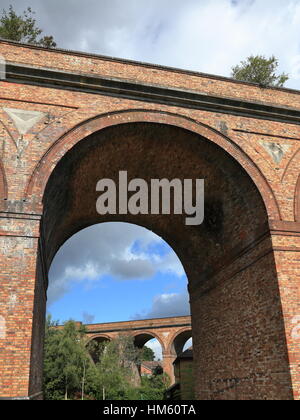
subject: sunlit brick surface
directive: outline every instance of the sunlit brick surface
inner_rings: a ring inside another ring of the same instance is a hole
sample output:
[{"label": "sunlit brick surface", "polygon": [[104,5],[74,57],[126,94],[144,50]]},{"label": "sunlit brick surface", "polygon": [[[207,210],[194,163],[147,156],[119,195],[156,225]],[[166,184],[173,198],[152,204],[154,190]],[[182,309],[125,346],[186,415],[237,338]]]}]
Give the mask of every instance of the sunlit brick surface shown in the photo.
[{"label": "sunlit brick surface", "polygon": [[[300,93],[283,89],[269,89],[216,77],[72,52],[50,50],[0,41],[0,54],[7,59],[8,78],[0,83],[0,242],[0,316],[4,318],[6,335],[0,337],[0,397],[24,397],[41,398],[42,349],[47,271],[57,249],[70,235],[92,223],[119,220],[143,225],[162,236],[176,251],[187,273],[191,300],[196,394],[198,399],[300,399],[300,338],[298,322],[300,314],[299,296],[300,206],[299,148],[300,134]],[[148,180],[154,177],[204,177],[206,181],[206,223],[197,229],[185,227],[180,216],[125,216],[100,219],[95,210],[95,181],[104,177],[114,178],[119,170],[127,170],[131,176]]]}]

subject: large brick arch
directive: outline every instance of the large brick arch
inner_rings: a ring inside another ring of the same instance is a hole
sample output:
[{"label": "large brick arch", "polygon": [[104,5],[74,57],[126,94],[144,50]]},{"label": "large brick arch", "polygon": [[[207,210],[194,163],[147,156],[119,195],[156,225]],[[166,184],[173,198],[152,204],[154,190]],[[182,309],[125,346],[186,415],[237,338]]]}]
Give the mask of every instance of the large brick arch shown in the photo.
[{"label": "large brick arch", "polygon": [[[88,149],[91,143],[96,147],[100,148],[103,141],[101,139],[111,136],[118,139],[115,145],[107,159],[115,159],[115,151],[122,147],[124,150],[119,159],[123,160],[123,170],[128,166],[136,166],[137,162],[127,162],[126,158],[126,154],[135,153],[134,148],[149,147],[156,148],[157,152],[149,165],[158,163],[162,156],[158,149],[159,145],[151,136],[151,130],[156,130],[157,136],[160,136],[160,132],[165,131],[165,136],[169,136],[169,143],[171,148],[173,139],[179,136],[188,138],[191,143],[189,147],[200,148],[203,141],[207,142],[205,147],[213,150],[218,150],[219,158],[223,157],[232,168],[227,168],[229,178],[230,176],[230,171],[239,171],[245,178],[245,182],[250,184],[244,192],[240,192],[240,200],[245,200],[248,192],[252,190],[257,199],[247,197],[259,206],[262,199],[259,189],[254,190],[255,184],[252,179],[234,157],[236,154],[239,155],[229,141],[225,140],[223,136],[208,128],[193,122],[195,126],[192,132],[191,121],[185,118],[178,120],[178,116],[161,114],[161,113],[148,114],[144,112],[135,114],[125,112],[104,118],[100,117],[92,120],[86,124],[84,124],[75,130],[79,130],[80,134],[68,134],[57,142],[57,146],[51,149],[42,160],[30,183],[27,193],[35,203],[41,202],[45,206],[46,215],[43,219],[43,225],[45,226],[50,214],[49,207],[56,213],[61,206],[60,211],[64,213],[66,203],[61,207],[63,196],[58,200],[55,208],[53,198],[46,200],[53,194],[57,195],[57,191],[62,191],[62,185],[66,180],[66,176],[74,165],[79,167],[78,157],[83,149]],[[125,217],[108,216],[101,219],[95,215],[88,220],[87,215],[78,216],[78,209],[76,217],[78,222],[69,222],[69,229],[62,228],[57,230],[57,225],[63,218],[62,214],[56,216],[52,215],[52,225],[57,216],[55,229],[51,228],[48,232],[61,232],[65,231],[65,236],[59,240],[52,237],[45,240],[53,246],[57,243],[57,249],[53,248],[46,259],[49,264],[57,250],[62,244],[66,240],[72,235],[83,228],[95,223],[100,223],[100,221],[120,221],[132,223],[140,225],[144,227],[149,227],[149,221],[147,217],[132,217],[129,215]],[[171,232],[167,232],[157,226],[156,222],[151,224],[151,229],[157,234],[165,239],[178,255],[186,271],[188,278],[190,275],[187,265],[187,258],[183,258],[184,246],[178,246],[178,241],[174,241],[170,236]],[[121,140],[124,132],[129,132],[125,136],[130,134],[134,126],[137,134],[141,126],[143,131],[143,136],[150,139],[141,147],[141,140],[134,140],[136,144],[129,153],[126,149],[126,141]],[[274,218],[279,217],[279,213],[276,212],[276,204],[266,195],[266,202],[269,203],[269,208]],[[256,217],[256,229],[265,229],[266,216],[262,216],[266,212],[262,205],[260,208],[262,219],[260,228],[257,223],[260,219]],[[258,178],[261,183],[262,188],[268,189],[268,185],[262,178]],[[103,147],[98,158],[102,159],[103,153],[109,149]],[[185,165],[184,156],[180,154],[178,164],[182,161]],[[194,166],[195,176],[199,177],[198,168]],[[60,170],[60,181],[56,184],[55,177],[57,177]],[[87,175],[91,171],[89,164],[85,170]],[[237,185],[234,175],[230,182]],[[145,157],[140,154],[139,160],[142,162]],[[251,165],[249,171],[255,174],[255,171]],[[186,178],[190,177],[190,170],[186,172]],[[203,165],[208,165],[213,168],[211,161]],[[200,134],[196,131],[198,125],[200,128]],[[222,177],[219,173],[219,182],[222,182]],[[82,182],[82,175],[76,182]],[[92,190],[95,191],[96,179]],[[69,159],[69,170],[66,166]],[[65,185],[65,193],[59,194],[68,194]],[[78,163],[70,163],[75,159]],[[48,191],[51,187],[53,191],[51,193]],[[220,147],[218,143],[222,143],[223,147]],[[98,129],[100,124],[103,129]],[[73,182],[71,177],[68,182]],[[47,190],[45,190],[45,182],[47,186]],[[83,133],[87,136],[82,138]],[[95,168],[98,163],[94,162]],[[142,172],[146,169],[141,167]],[[175,172],[174,177],[179,174]],[[108,145],[109,140],[105,140]],[[96,206],[91,202],[91,206]],[[241,240],[244,241],[242,234]],[[249,202],[244,204],[248,206]],[[228,234],[230,229],[228,225]],[[169,152],[166,150],[165,155]],[[90,180],[86,179],[89,184]],[[108,175],[103,177],[111,177]],[[249,223],[248,227],[253,223]]]},{"label": "large brick arch", "polygon": [[[284,343],[284,330],[274,258],[268,232],[268,214],[260,191],[252,179],[257,176],[262,190],[266,192],[269,186],[245,157],[247,172],[234,156],[243,157],[229,140],[212,130],[200,125],[202,134],[196,132],[197,123],[191,131],[191,121],[167,115],[167,124],[164,114],[154,113],[155,123],[151,112],[146,121],[140,121],[134,113],[123,113],[122,118],[127,117],[126,124],[119,120],[120,115],[115,115],[114,124],[100,117],[89,122],[83,133],[63,138],[43,159],[44,163],[37,169],[28,190],[28,197],[43,203],[42,239],[45,245],[45,270],[48,270],[55,252],[68,238],[79,230],[92,224],[113,221],[133,223],[150,229],[167,241],[179,257],[188,277],[192,314],[193,342],[198,379],[196,393],[199,398],[216,398],[222,390],[222,397],[230,398],[233,391],[209,385],[211,376],[210,369],[214,370],[216,377],[237,375],[237,368],[247,379],[249,371],[256,375],[257,363],[266,376],[266,381],[276,381],[275,362],[267,357],[270,348],[264,344],[267,337],[277,333],[276,345],[281,346],[279,352],[286,383],[290,381],[286,350]],[[208,186],[206,197],[206,219],[203,225],[196,228],[185,226],[182,215],[110,215],[98,217],[95,207],[97,194],[95,189],[98,179],[109,178],[117,181],[119,170],[127,170],[129,179],[137,177],[147,180],[158,177],[170,179],[204,177]],[[248,328],[259,351],[266,355],[259,364],[255,356],[255,351],[247,348],[241,327],[243,317],[253,317],[262,321],[259,326],[250,323]],[[272,389],[263,388],[250,377],[239,385],[240,399],[266,392],[271,397],[275,395]],[[276,205],[267,194],[266,201],[269,212],[275,219],[280,217]],[[164,363],[170,367],[175,355],[170,349],[171,353],[165,352]],[[290,388],[287,384],[283,391],[286,397],[290,396]],[[238,353],[234,356],[234,351],[223,342],[230,343]],[[251,301],[251,312],[245,310]],[[225,359],[227,372],[222,372]],[[221,377],[213,383],[222,384]],[[273,310],[264,312],[271,304]],[[137,113],[145,118],[147,113]],[[265,319],[260,318],[263,310]],[[247,357],[243,356],[246,347]]]},{"label": "large brick arch", "polygon": [[105,128],[127,123],[142,122],[148,122],[160,124],[164,124],[187,129],[204,137],[220,147],[232,156],[244,169],[248,173],[260,192],[265,204],[270,219],[275,220],[281,219],[279,206],[275,196],[267,180],[258,167],[237,144],[232,141],[221,133],[206,125],[181,115],[164,112],[145,110],[128,110],[101,115],[85,122],[74,128],[56,141],[37,164],[24,193],[25,200],[33,196],[37,198],[39,203],[41,203],[45,188],[52,171],[61,158],[75,145],[89,135]]}]

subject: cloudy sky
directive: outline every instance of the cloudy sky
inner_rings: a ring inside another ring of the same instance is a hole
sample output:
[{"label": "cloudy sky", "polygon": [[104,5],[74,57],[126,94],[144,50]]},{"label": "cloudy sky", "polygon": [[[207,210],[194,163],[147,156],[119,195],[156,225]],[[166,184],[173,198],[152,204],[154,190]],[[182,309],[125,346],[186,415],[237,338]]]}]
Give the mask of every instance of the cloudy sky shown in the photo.
[{"label": "cloudy sky", "polygon": [[300,0],[116,0],[88,0],[84,2],[77,0],[1,0],[1,7],[7,7],[11,3],[19,13],[29,5],[36,11],[39,24],[47,34],[52,34],[60,47],[149,62],[227,76],[230,76],[231,67],[252,54],[274,55],[280,60],[280,70],[289,73],[291,79],[285,86],[300,89]]},{"label": "cloudy sky", "polygon": [[[90,227],[78,233],[68,240],[59,251],[52,264],[49,275],[48,303],[47,308],[53,319],[63,321],[71,318],[86,323],[95,323],[185,315],[190,314],[187,289],[187,279],[180,261],[172,249],[159,237],[148,230],[138,226],[124,223],[105,223]],[[158,358],[161,358],[161,348],[156,339],[148,344],[155,352]]]},{"label": "cloudy sky", "polygon": [[122,321],[122,320],[154,318],[189,314],[189,307],[187,289],[187,279],[183,268],[177,256],[164,240],[146,229],[135,225],[123,223],[104,223],[87,228],[70,238],[58,252],[52,264],[49,275],[48,304],[48,311],[52,314],[54,319],[65,320],[71,318],[89,323]]}]

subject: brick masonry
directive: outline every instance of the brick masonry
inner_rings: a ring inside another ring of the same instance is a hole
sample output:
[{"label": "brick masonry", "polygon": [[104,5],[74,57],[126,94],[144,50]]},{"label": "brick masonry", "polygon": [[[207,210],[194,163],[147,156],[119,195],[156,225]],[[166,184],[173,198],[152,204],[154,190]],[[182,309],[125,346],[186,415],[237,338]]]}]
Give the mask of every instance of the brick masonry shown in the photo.
[{"label": "brick masonry", "polygon": [[[116,220],[140,224],[162,236],[175,249],[188,275],[191,302],[195,368],[195,392],[198,399],[300,399],[300,307],[299,303],[300,199],[299,150],[300,132],[300,92],[283,89],[268,89],[219,77],[80,53],[45,49],[0,40],[0,53],[7,61],[7,79],[0,82],[0,254],[0,315],[5,321],[5,338],[0,334],[0,397],[40,398],[43,331],[48,269],[57,250],[70,235],[90,224]],[[181,216],[121,216],[100,218],[95,211],[96,181],[104,177],[116,178],[119,170],[127,170],[130,178],[206,178],[206,218],[201,228],[186,227]]]}]

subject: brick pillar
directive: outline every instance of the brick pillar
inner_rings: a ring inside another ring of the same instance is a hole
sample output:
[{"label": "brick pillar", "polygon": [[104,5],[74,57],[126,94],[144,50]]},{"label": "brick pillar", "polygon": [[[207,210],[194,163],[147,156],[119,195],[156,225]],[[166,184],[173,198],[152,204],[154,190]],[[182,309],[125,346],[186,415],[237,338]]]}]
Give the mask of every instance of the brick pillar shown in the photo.
[{"label": "brick pillar", "polygon": [[300,400],[300,268],[300,223],[287,223],[280,222],[272,225],[272,238],[275,260],[278,276],[278,281],[285,328],[286,339],[290,369],[291,379],[294,399]]},{"label": "brick pillar", "polygon": [[[225,266],[205,283],[191,284],[190,289],[192,319],[195,380],[195,397],[201,400],[245,400],[249,399],[278,400],[290,400],[299,395],[299,340],[296,336],[300,329],[296,330],[294,322],[296,315],[300,314],[299,307],[299,253],[286,249],[281,236],[274,232],[274,239],[270,235],[262,237],[255,245]],[[276,249],[281,242],[282,251]],[[294,338],[289,334],[294,331]]]},{"label": "brick pillar", "polygon": [[[5,323],[0,332],[0,398],[38,398],[41,391],[41,363],[36,360],[41,359],[35,349],[39,348],[39,354],[43,354],[41,344],[43,325],[39,328],[34,328],[35,332],[33,336],[33,326],[40,319],[45,319],[45,292],[40,296],[38,292],[38,284],[41,277],[41,264],[37,264],[39,257],[39,230],[40,216],[18,213],[0,213],[0,263],[1,267],[0,274],[0,315]],[[34,367],[35,363],[38,369]]]},{"label": "brick pillar", "polygon": [[171,382],[170,385],[172,385],[175,383],[175,379],[173,363],[176,357],[175,358],[173,354],[166,353],[163,353],[163,367],[164,373],[168,374],[169,377]]}]

